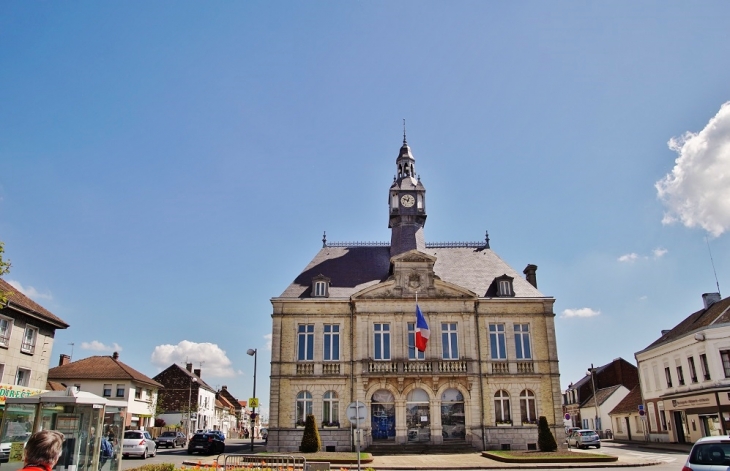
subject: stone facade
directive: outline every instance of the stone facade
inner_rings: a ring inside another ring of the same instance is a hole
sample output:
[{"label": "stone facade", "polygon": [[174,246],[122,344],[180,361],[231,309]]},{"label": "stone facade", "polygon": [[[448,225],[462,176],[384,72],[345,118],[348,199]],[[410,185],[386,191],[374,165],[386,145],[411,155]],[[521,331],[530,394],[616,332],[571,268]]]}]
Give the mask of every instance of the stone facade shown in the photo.
[{"label": "stone facade", "polygon": [[[344,413],[349,402],[362,401],[369,411],[363,425],[364,445],[469,444],[478,449],[531,449],[537,446],[537,417],[545,415],[558,443],[564,443],[558,362],[552,298],[538,292],[534,265],[528,265],[529,282],[491,251],[488,238],[482,243],[428,244],[422,240],[425,221],[425,188],[415,176],[415,161],[405,140],[397,161],[399,175],[389,190],[390,221],[393,237],[390,244],[327,244],[281,296],[272,299],[273,310],[270,409],[268,450],[286,452],[297,451],[302,440],[304,416],[313,413],[319,425],[324,448],[343,451],[352,449],[350,424]],[[422,355],[415,348],[417,305],[429,324],[430,338]],[[316,284],[327,283],[325,290]]]}]

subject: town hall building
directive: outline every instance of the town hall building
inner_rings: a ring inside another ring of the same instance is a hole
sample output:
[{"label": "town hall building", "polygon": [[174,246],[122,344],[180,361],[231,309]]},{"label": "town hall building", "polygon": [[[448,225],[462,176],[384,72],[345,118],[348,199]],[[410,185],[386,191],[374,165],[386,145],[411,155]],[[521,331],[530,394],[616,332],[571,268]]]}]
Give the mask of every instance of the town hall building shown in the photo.
[{"label": "town hall building", "polygon": [[[482,243],[426,243],[424,229],[427,217],[426,190],[416,172],[414,158],[405,137],[396,161],[396,175],[387,195],[391,243],[331,243],[324,238],[321,250],[279,297],[273,297],[273,330],[268,451],[298,451],[307,414],[314,414],[325,451],[350,451],[352,432],[345,413],[348,403],[361,400],[368,408],[363,427],[365,446],[408,446],[412,444],[519,450],[537,449],[539,416],[545,416],[558,444],[564,441],[558,361],[552,298],[537,291],[536,266],[529,264],[520,275],[491,250],[488,236]],[[428,323],[430,336],[424,353],[415,348],[417,304]]]}]

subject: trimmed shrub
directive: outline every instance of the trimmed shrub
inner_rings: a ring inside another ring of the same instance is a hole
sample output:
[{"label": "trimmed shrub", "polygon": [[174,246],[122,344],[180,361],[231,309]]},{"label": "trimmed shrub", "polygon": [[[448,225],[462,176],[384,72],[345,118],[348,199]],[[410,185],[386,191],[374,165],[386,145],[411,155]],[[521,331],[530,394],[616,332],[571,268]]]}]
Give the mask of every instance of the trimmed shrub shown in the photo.
[{"label": "trimmed shrub", "polygon": [[305,426],[300,448],[302,453],[312,453],[320,451],[321,447],[321,440],[314,415],[311,414],[306,416]]},{"label": "trimmed shrub", "polygon": [[547,452],[552,452],[557,450],[557,443],[548,425],[547,420],[545,416],[540,416],[538,424],[538,447],[540,451]]}]

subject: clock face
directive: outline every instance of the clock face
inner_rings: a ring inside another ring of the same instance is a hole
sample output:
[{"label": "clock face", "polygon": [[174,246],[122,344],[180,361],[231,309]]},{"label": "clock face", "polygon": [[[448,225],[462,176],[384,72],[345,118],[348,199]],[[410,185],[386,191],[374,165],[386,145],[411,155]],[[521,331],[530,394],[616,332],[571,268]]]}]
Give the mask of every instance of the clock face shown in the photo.
[{"label": "clock face", "polygon": [[401,197],[401,204],[405,207],[412,207],[415,203],[415,198],[411,195],[405,195]]}]

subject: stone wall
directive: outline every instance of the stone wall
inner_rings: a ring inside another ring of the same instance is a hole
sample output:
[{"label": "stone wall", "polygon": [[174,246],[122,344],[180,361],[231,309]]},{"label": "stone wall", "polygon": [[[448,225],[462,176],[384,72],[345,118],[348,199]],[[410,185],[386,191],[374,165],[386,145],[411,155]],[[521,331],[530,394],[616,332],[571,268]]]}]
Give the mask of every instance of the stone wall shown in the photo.
[{"label": "stone wall", "polygon": [[[270,430],[267,445],[267,450],[281,452],[299,452],[302,438],[304,432],[304,428],[296,428],[292,429]],[[325,429],[319,430],[322,446],[322,451],[328,451],[328,446],[334,446],[336,451],[352,451],[351,442],[349,429]]]}]

